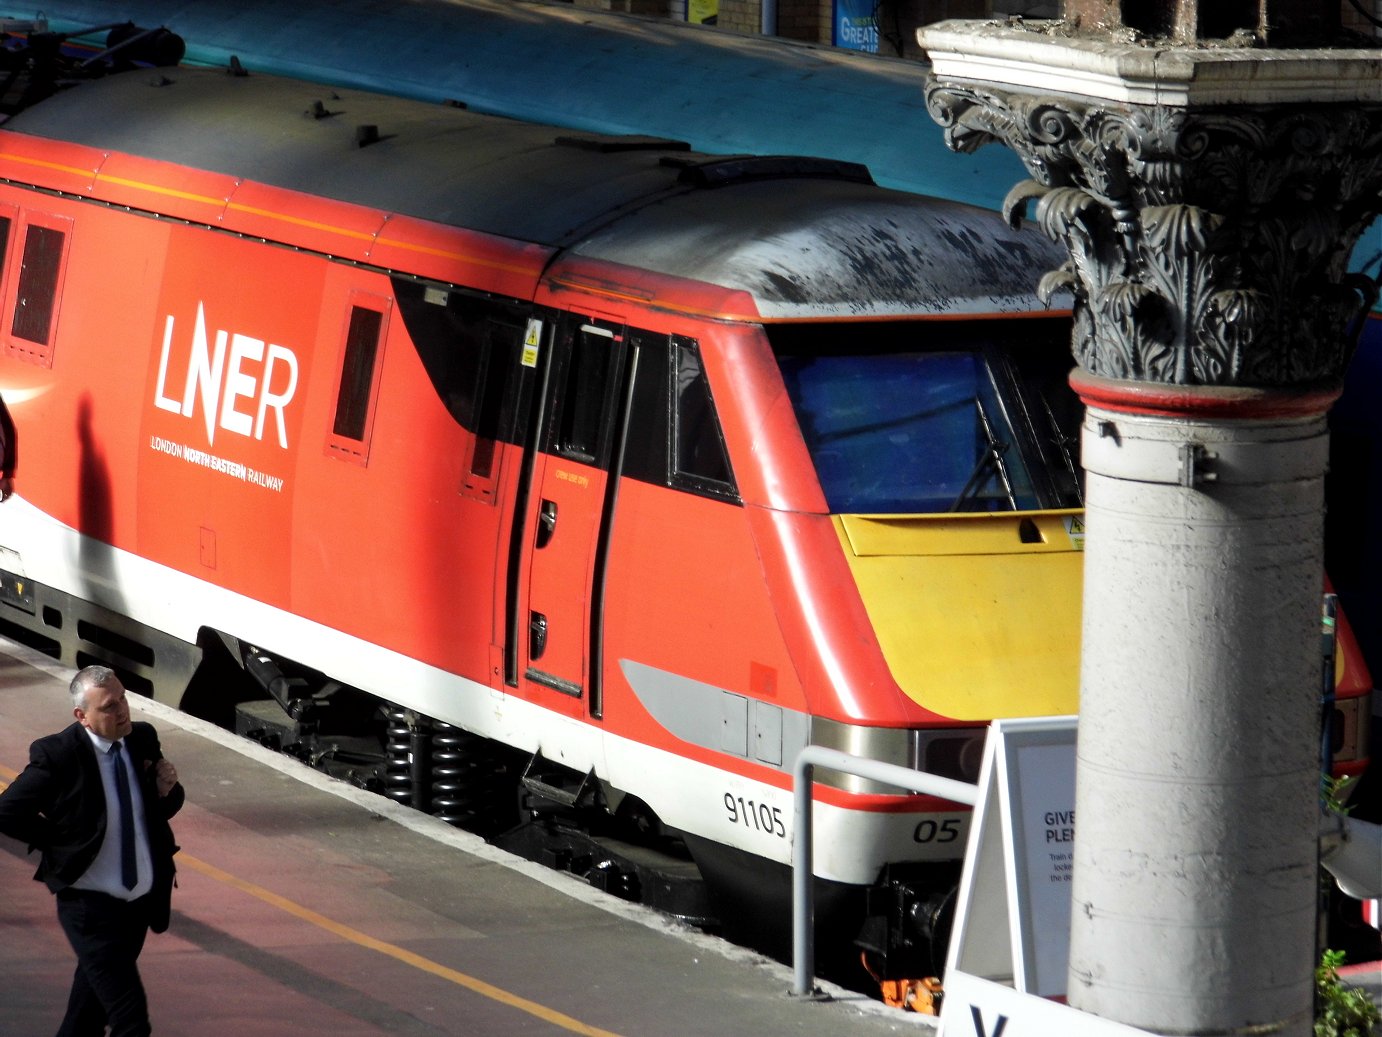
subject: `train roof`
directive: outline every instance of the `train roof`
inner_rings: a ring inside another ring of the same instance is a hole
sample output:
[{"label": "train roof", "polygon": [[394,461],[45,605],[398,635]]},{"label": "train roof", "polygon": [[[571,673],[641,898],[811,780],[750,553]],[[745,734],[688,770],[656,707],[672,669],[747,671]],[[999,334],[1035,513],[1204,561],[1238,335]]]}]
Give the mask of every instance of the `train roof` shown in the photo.
[{"label": "train roof", "polygon": [[[759,153],[813,153],[866,164],[880,184],[910,192],[962,201],[997,210],[1009,189],[1028,175],[1012,151],[995,143],[972,154],[950,153],[923,103],[929,64],[758,35],[726,32],[659,17],[638,16],[533,0],[416,0],[385,5],[373,0],[166,0],[49,0],[43,11],[53,29],[68,32],[130,20],[145,26],[166,26],[187,40],[187,61],[220,66],[235,55],[257,70],[432,100],[459,98],[478,110],[598,132],[660,134],[684,139],[699,150]],[[1350,268],[1375,275],[1382,260],[1382,221],[1373,222],[1354,248]],[[19,20],[34,16],[31,7],[12,7],[8,13]]]},{"label": "train roof", "polygon": [[646,137],[585,134],[366,91],[322,88],[296,80],[210,69],[120,73],[61,93],[10,120],[7,130],[166,162],[538,245],[551,250],[749,292],[764,318],[1015,312],[1034,310],[1034,279],[1062,260],[1053,245],[1037,234],[1012,232],[994,212],[875,187],[864,168],[831,160],[699,154],[682,142]]},{"label": "train roof", "polygon": [[[233,54],[252,70],[433,101],[457,98],[475,110],[595,132],[656,134],[686,140],[696,149],[715,153],[816,154],[867,165],[880,185],[997,209],[1008,190],[1027,175],[1014,153],[996,144],[969,155],[950,152],[924,104],[927,63],[774,37],[722,31],[681,21],[526,0],[412,0],[397,4],[370,0],[117,0],[52,0],[42,6],[51,27],[67,32],[129,19],[142,26],[165,26],[187,41],[187,63],[224,67]],[[14,17],[33,17],[31,7],[15,7]]]}]

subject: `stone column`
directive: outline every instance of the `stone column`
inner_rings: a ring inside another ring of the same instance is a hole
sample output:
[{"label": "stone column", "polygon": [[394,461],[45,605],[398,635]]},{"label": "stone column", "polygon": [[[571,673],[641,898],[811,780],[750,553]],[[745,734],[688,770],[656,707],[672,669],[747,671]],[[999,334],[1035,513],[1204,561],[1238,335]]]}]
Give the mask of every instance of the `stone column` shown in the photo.
[{"label": "stone column", "polygon": [[[1327,456],[1326,415],[1375,292],[1372,282],[1345,272],[1352,245],[1382,206],[1382,68],[1372,53],[1143,44],[1127,31],[1090,36],[1058,23],[1001,26],[950,22],[918,34],[934,65],[927,104],[957,150],[997,139],[1018,151],[1033,178],[1013,188],[1004,209],[1014,223],[1034,204],[1034,220],[1069,250],[1070,261],[1041,278],[1040,293],[1070,292],[1074,299],[1075,387],[1087,405],[1083,450],[1087,491],[1085,604],[1068,999],[1077,1008],[1164,1035],[1311,1034],[1318,826],[1318,646],[1322,581],[1322,485]],[[1081,0],[1090,10],[1110,7],[1110,0]],[[1178,17],[1194,3],[1169,0]]]}]

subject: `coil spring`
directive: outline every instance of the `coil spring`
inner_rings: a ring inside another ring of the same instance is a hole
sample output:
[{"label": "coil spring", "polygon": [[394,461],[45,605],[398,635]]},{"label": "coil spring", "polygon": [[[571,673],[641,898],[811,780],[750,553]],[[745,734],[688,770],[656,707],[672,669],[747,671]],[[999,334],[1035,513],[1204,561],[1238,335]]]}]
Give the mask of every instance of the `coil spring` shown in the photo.
[{"label": "coil spring", "polygon": [[464,827],[474,819],[478,811],[483,809],[485,788],[483,781],[478,781],[473,753],[475,739],[459,729],[439,721],[434,721],[431,742],[431,813],[453,826]]},{"label": "coil spring", "polygon": [[426,774],[430,764],[427,739],[430,723],[427,718],[393,704],[385,706],[386,728],[384,795],[404,805],[415,807],[426,801],[422,791]]},{"label": "coil spring", "polygon": [[499,786],[505,769],[492,746],[485,740],[453,726],[390,703],[383,708],[386,724],[384,794],[400,804],[427,811],[454,826],[473,829],[502,823],[504,802]]}]

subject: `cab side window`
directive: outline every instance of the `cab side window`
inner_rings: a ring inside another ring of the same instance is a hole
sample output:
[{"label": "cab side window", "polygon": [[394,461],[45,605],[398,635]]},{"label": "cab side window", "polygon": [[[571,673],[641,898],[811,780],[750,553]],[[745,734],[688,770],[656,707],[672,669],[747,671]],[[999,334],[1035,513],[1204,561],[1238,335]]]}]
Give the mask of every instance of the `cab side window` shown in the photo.
[{"label": "cab side window", "polygon": [[466,489],[472,489],[494,478],[497,444],[506,438],[511,438],[513,400],[510,387],[516,371],[516,359],[521,337],[516,324],[492,322],[488,325],[481,372],[477,377],[477,399],[475,407],[475,427],[476,439],[467,468]]},{"label": "cab side window", "polygon": [[9,206],[0,206],[0,279],[3,279],[3,273],[6,268],[6,263],[9,253],[11,238],[16,220],[15,210]]},{"label": "cab side window", "polygon": [[671,481],[674,485],[715,496],[734,496],[736,491],[717,414],[697,344],[693,340],[673,338],[672,388]]},{"label": "cab side window", "polygon": [[344,325],[335,412],[327,446],[329,454],[363,465],[367,463],[375,408],[382,369],[382,354],[389,310],[388,300],[360,292],[353,292]]},{"label": "cab side window", "polygon": [[586,323],[575,330],[564,368],[559,375],[563,383],[558,395],[558,410],[552,449],[562,456],[589,464],[599,464],[600,437],[609,402],[611,357],[617,338],[612,330]]},{"label": "cab side window", "polygon": [[[71,230],[71,220],[46,214],[25,212],[20,218],[11,210],[3,215],[4,255],[0,259],[0,268],[6,271],[6,294],[10,296],[7,312],[7,353],[50,368],[53,360],[53,346]],[[12,235],[18,254],[12,257],[10,243]]]},{"label": "cab side window", "polygon": [[623,472],[628,477],[704,496],[739,503],[739,497],[711,390],[704,370],[699,346],[694,340],[633,329],[629,333],[638,350],[637,370]]},{"label": "cab side window", "polygon": [[395,279],[394,286],[402,320],[437,396],[454,420],[471,434],[463,446],[460,492],[470,498],[495,503],[503,456],[502,445],[513,441],[520,416],[520,383],[526,370],[529,374],[534,365],[525,360],[525,335],[540,336],[542,326],[523,305],[489,297],[454,287]]}]

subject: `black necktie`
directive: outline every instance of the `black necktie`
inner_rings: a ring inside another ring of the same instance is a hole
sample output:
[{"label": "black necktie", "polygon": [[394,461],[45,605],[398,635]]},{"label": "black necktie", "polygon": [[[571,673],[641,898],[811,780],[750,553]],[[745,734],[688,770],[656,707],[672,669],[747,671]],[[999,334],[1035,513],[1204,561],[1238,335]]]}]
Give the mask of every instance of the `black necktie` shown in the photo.
[{"label": "black necktie", "polygon": [[133,889],[137,883],[137,870],[134,822],[131,796],[126,770],[121,754],[121,743],[117,741],[111,744],[110,756],[115,770],[115,782],[120,815],[121,843],[121,882],[127,890]]}]

